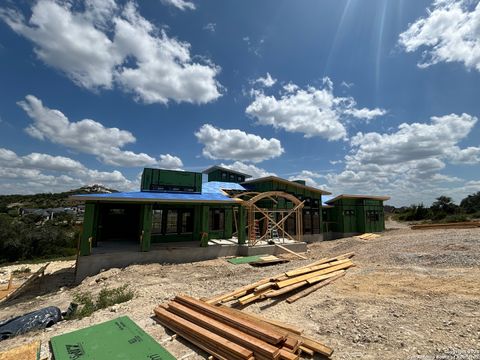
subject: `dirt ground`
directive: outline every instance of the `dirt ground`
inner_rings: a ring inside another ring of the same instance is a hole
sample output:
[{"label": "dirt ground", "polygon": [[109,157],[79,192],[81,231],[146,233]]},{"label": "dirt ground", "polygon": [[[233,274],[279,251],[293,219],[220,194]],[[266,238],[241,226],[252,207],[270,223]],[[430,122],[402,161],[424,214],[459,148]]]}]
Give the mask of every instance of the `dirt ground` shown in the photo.
[{"label": "dirt ground", "polygon": [[[179,359],[205,359],[205,354],[182,340],[169,340],[171,334],[151,319],[153,307],[179,294],[206,297],[225,292],[267,276],[305,265],[319,258],[353,251],[357,254],[353,259],[357,266],[347,271],[347,275],[328,286],[292,304],[277,300],[269,300],[248,305],[244,310],[261,314],[266,317],[294,324],[303,328],[305,332],[335,349],[332,359],[480,359],[480,229],[412,230],[398,223],[388,222],[386,231],[380,238],[373,240],[350,238],[322,242],[309,246],[308,261],[292,259],[290,263],[264,268],[255,268],[248,265],[233,265],[221,259],[182,265],[155,264],[130,266],[124,269],[111,269],[86,279],[77,287],[62,287],[62,281],[68,282],[71,263],[56,264],[45,285],[29,298],[24,297],[13,303],[0,306],[0,320],[51,305],[66,309],[76,291],[98,292],[104,287],[116,287],[127,283],[137,293],[132,301],[99,311],[86,319],[62,322],[45,331],[34,332],[1,342],[0,349],[8,349],[38,338],[43,341],[42,354],[48,354],[48,340],[53,336],[125,315],[129,316]],[[5,277],[10,268],[0,268],[0,276]]]}]

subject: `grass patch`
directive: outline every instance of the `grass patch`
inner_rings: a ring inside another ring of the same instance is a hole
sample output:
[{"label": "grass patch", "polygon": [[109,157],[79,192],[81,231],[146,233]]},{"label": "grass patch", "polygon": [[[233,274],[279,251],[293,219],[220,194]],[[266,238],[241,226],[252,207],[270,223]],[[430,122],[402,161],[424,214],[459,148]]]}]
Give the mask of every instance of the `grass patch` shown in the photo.
[{"label": "grass patch", "polygon": [[102,309],[131,300],[134,296],[134,291],[129,288],[127,284],[120,287],[109,289],[103,288],[95,299],[90,292],[79,292],[74,295],[73,300],[80,305],[79,309],[70,315],[68,319],[79,319],[90,316],[92,314],[96,311]]}]

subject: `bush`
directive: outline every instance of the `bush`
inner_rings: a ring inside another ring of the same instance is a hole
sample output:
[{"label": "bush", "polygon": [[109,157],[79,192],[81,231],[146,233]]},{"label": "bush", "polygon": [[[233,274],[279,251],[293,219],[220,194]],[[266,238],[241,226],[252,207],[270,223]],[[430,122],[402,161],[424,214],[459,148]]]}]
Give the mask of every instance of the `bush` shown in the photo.
[{"label": "bush", "polygon": [[111,289],[103,288],[94,300],[91,294],[87,292],[80,292],[75,294],[73,298],[75,302],[81,305],[80,309],[71,315],[68,319],[80,319],[84,317],[88,317],[96,311],[102,309],[131,300],[134,296],[134,291],[130,289],[127,284],[120,287]]},{"label": "bush", "polygon": [[469,219],[466,215],[462,214],[456,214],[452,215],[448,215],[441,221],[446,223],[455,222],[464,222],[469,221]]}]

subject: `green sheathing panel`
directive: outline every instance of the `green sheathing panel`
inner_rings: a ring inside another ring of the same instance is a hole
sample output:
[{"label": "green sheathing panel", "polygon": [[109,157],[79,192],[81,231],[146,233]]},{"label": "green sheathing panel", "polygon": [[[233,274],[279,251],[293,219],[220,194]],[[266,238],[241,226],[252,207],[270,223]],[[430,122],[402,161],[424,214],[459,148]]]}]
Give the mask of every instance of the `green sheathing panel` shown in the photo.
[{"label": "green sheathing panel", "polygon": [[89,239],[92,238],[92,245],[96,240],[97,233],[98,211],[98,204],[86,202],[85,207],[85,211],[84,216],[83,229],[80,244],[80,255],[85,256],[90,254],[90,246]]},{"label": "green sheathing panel", "polygon": [[158,169],[145,168],[142,174],[141,185],[141,191],[158,190],[178,191],[195,192],[201,192],[202,177],[201,173],[181,171]]},{"label": "green sheathing panel", "polygon": [[55,360],[164,360],[173,360],[177,359],[173,356],[127,316],[123,316],[116,319],[65,334],[53,337],[50,341]]},{"label": "green sheathing panel", "polygon": [[245,230],[246,224],[246,212],[244,207],[243,206],[239,206],[238,211],[238,244],[245,244],[246,242],[246,228]]},{"label": "green sheathing panel", "polygon": [[380,232],[385,230],[383,201],[379,200],[375,200],[358,198],[352,199],[345,198],[337,200],[334,204],[334,208],[327,209],[331,219],[329,220],[336,223],[332,227],[332,231],[347,233],[357,233]]},{"label": "green sheathing panel", "polygon": [[152,214],[153,206],[150,204],[144,204],[141,208],[141,212],[140,221],[142,221],[140,229],[141,235],[140,233],[141,244],[140,242],[141,251],[150,251],[151,241]]},{"label": "green sheathing panel", "polygon": [[216,169],[208,174],[208,181],[232,182],[236,183],[240,183],[245,181],[245,176],[237,174],[227,171],[219,169]]}]

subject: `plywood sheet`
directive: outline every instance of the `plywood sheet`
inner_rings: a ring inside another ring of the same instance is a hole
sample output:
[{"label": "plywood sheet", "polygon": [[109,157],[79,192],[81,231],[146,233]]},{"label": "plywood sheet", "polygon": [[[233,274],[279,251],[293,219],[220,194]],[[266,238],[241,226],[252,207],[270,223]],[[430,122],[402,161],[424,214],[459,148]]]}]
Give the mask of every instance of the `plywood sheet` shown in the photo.
[{"label": "plywood sheet", "polygon": [[35,341],[28,344],[17,347],[4,352],[0,352],[0,360],[38,360],[40,353],[40,341]]}]

